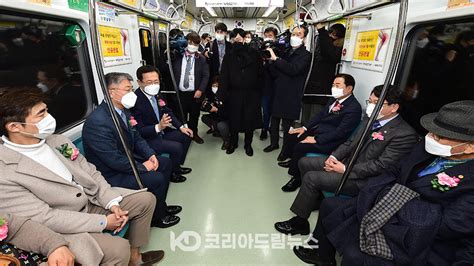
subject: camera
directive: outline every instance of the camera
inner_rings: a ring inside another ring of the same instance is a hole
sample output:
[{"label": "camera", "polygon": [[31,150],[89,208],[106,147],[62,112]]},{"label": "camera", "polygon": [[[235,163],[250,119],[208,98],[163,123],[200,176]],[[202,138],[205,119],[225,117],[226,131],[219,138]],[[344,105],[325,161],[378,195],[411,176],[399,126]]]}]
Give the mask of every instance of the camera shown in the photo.
[{"label": "camera", "polygon": [[172,29],[169,34],[169,37],[170,49],[180,54],[184,53],[185,49],[186,48],[188,44],[183,32],[181,30],[177,29]]},{"label": "camera", "polygon": [[[260,52],[261,56],[265,58],[270,58],[271,56],[269,51],[267,51],[267,48],[272,48],[276,55],[279,56],[283,55],[286,52],[290,49],[291,49],[290,41],[291,37],[291,33],[290,30],[287,30],[276,36],[275,41],[269,40],[271,41],[264,41],[263,39],[259,38],[258,37],[258,42],[255,38],[255,45]],[[252,42],[250,44],[251,46],[254,41],[254,38],[252,38]]]},{"label": "camera", "polygon": [[281,9],[281,13],[284,14],[286,14],[288,12],[288,8],[285,6],[284,5]]}]

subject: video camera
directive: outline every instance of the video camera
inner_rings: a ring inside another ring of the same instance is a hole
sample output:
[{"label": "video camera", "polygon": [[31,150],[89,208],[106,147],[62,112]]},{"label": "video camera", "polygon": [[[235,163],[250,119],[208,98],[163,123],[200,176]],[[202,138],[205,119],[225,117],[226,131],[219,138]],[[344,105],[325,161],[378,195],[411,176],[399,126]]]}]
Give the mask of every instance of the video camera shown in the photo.
[{"label": "video camera", "polygon": [[281,56],[291,48],[290,41],[292,33],[288,30],[287,30],[276,36],[275,41],[265,41],[261,38],[254,36],[252,40],[249,45],[253,48],[260,51],[260,54],[265,58],[271,58],[270,52],[265,49],[272,48],[277,56]]},{"label": "video camera", "polygon": [[183,54],[188,44],[183,32],[181,30],[177,29],[172,29],[169,34],[169,38],[170,46],[171,51],[175,51],[179,54]]}]

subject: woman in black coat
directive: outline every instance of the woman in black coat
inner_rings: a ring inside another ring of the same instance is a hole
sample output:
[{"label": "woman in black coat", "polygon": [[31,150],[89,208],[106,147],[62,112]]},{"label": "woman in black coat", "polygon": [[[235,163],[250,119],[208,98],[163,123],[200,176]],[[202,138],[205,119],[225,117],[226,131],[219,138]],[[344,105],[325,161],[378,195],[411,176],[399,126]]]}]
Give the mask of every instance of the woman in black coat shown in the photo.
[{"label": "woman in black coat", "polygon": [[262,127],[261,114],[261,90],[263,86],[263,66],[262,61],[257,51],[244,44],[245,31],[241,29],[234,29],[235,41],[230,52],[225,54],[222,64],[220,79],[220,87],[218,93],[224,101],[227,108],[228,115],[231,134],[230,143],[227,149],[227,154],[233,153],[238,144],[238,136],[239,132],[245,132],[245,151],[248,156],[253,156],[253,150],[251,146],[254,129]]}]

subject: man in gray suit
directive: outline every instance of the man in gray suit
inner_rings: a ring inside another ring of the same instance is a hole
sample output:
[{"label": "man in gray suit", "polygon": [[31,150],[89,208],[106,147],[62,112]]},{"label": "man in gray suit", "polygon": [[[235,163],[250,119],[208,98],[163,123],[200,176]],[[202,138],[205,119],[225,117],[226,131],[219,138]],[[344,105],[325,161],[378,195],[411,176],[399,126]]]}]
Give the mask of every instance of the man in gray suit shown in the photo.
[{"label": "man in gray suit", "polygon": [[[156,202],[155,197],[150,192],[111,187],[105,180],[101,173],[81,155],[70,140],[63,136],[53,134],[56,128],[56,120],[48,113],[44,95],[34,89],[8,88],[0,97],[0,178],[0,211],[28,218],[45,226],[62,236],[69,243],[69,247],[76,257],[76,262],[85,265],[125,265],[152,264],[161,260],[164,255],[163,251],[151,251],[141,254],[139,249],[149,242],[151,219]],[[128,232],[128,240],[120,237],[104,233],[104,230],[120,232],[128,222],[129,227]]]},{"label": "man in gray suit", "polygon": [[[372,128],[372,134],[366,139],[362,150],[342,190],[342,194],[353,196],[357,195],[359,191],[366,183],[368,178],[378,176],[384,171],[397,167],[401,159],[411,151],[418,139],[416,132],[411,126],[407,124],[399,114],[401,99],[399,90],[394,87],[390,87],[382,108]],[[303,177],[302,185],[290,209],[297,215],[289,220],[275,223],[275,227],[279,232],[287,234],[309,234],[309,224],[307,220],[313,210],[317,210],[323,198],[322,191],[336,191],[346,167],[364,131],[365,126],[360,126],[355,135],[346,142],[341,145],[328,157],[304,157],[299,162],[299,168]],[[363,120],[362,125],[366,125],[374,109],[382,90],[382,86],[376,86],[367,101],[367,116]]]}]

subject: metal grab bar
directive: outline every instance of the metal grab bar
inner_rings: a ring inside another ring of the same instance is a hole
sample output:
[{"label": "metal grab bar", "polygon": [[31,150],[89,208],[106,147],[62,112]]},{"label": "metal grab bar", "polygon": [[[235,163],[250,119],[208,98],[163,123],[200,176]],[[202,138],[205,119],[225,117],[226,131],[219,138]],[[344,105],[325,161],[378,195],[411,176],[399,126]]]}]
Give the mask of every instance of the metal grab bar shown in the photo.
[{"label": "metal grab bar", "polygon": [[120,124],[118,116],[113,106],[111,98],[109,94],[106,86],[102,60],[100,54],[99,42],[98,38],[99,34],[98,28],[96,22],[96,6],[94,0],[89,0],[89,18],[91,38],[91,42],[94,59],[97,73],[103,94],[113,121],[114,125],[116,129],[119,134],[119,138],[122,145],[132,168],[133,173],[140,189],[144,188],[133,154],[128,147],[130,147],[127,140],[124,136],[125,134]]},{"label": "metal grab bar", "polygon": [[330,14],[342,14],[346,12],[347,10],[347,6],[344,4],[344,0],[339,0],[339,4],[341,5],[342,10],[340,11],[333,11],[331,8],[336,0],[332,0],[327,9],[327,13]]},{"label": "metal grab bar", "polygon": [[336,196],[338,196],[347,180],[351,171],[352,170],[364,144],[364,140],[367,138],[371,131],[373,123],[374,123],[382,107],[388,91],[390,85],[395,76],[396,72],[401,56],[401,52],[405,33],[405,29],[407,16],[408,4],[408,0],[401,0],[399,10],[399,19],[396,36],[394,50],[390,63],[389,69],[386,77],[384,83],[382,91],[373,113],[368,122],[364,130],[364,132],[358,143],[355,151],[342,177],[339,185],[335,193]]}]

